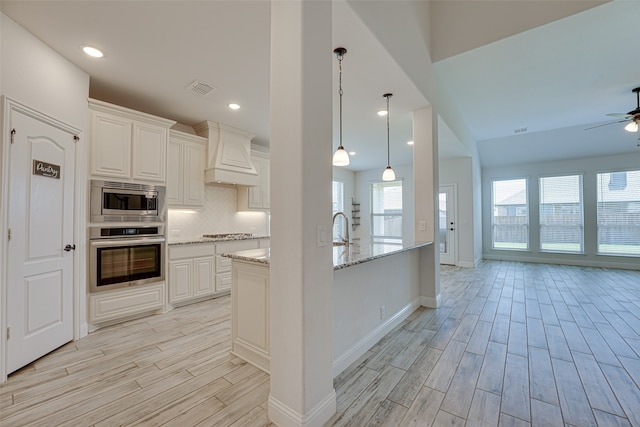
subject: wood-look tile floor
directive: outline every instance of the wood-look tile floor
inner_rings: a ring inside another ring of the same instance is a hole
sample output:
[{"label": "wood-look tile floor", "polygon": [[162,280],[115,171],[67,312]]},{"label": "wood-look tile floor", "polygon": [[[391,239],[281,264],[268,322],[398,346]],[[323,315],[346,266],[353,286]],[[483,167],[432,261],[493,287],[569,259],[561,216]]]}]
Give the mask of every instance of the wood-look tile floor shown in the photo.
[{"label": "wood-look tile floor", "polygon": [[[336,379],[337,413],[327,426],[529,426],[640,426],[640,271],[631,271],[492,261],[473,269],[441,266],[441,307],[436,310],[420,308]],[[109,426],[122,425],[155,426],[267,426],[266,400],[269,392],[269,376],[230,355],[229,297],[224,297],[104,329],[69,344],[13,374],[0,389],[0,426]]]}]

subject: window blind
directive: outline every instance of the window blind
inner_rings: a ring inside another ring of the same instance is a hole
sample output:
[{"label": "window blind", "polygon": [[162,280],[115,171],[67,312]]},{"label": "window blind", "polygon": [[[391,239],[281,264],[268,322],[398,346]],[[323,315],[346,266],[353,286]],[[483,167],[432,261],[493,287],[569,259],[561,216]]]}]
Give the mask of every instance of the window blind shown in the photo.
[{"label": "window blind", "polygon": [[511,179],[509,180],[493,180],[492,185],[492,247],[496,249],[507,250],[526,250],[529,246],[529,230],[527,184],[527,179]]},{"label": "window blind", "polygon": [[584,224],[582,186],[582,175],[572,175],[570,176],[539,177],[539,186],[540,198],[539,202],[540,216],[539,220],[540,230],[540,251],[579,253],[584,253]]},{"label": "window blind", "polygon": [[597,204],[598,254],[613,255],[640,256],[640,171],[630,171],[602,173],[597,174]]}]

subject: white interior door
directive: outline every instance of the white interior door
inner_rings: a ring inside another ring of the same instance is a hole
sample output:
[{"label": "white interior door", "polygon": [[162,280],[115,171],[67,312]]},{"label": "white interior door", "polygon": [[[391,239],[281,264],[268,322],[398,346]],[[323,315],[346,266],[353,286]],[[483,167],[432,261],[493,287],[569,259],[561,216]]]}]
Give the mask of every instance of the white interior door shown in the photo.
[{"label": "white interior door", "polygon": [[9,329],[7,344],[7,374],[14,371],[73,339],[73,286],[74,210],[75,148],[74,135],[14,109],[10,117],[10,126],[15,131],[10,148],[10,156],[8,223],[10,234],[7,249],[7,324]]},{"label": "white interior door", "polygon": [[445,185],[440,187],[439,198],[439,206],[440,254],[440,263],[455,265],[456,261],[456,207],[455,203],[456,199],[455,185]]}]

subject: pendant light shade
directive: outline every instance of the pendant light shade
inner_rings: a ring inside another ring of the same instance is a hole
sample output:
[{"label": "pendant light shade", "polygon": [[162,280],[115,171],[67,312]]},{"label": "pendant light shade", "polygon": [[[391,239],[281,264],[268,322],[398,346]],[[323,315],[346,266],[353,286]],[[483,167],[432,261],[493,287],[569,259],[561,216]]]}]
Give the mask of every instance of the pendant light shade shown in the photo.
[{"label": "pendant light shade", "polygon": [[624,129],[629,132],[638,132],[639,126],[636,120],[632,121],[625,126]]},{"label": "pendant light shade", "polygon": [[382,176],[382,180],[385,181],[394,181],[396,177],[395,178],[395,173],[391,167],[389,166],[387,166],[384,171]]},{"label": "pendant light shade", "polygon": [[351,163],[350,162],[349,156],[346,150],[341,146],[339,146],[337,150],[334,153],[333,158],[333,162],[332,162],[334,166],[347,166]]},{"label": "pendant light shade", "polygon": [[339,145],[333,156],[333,160],[332,164],[335,166],[348,166],[350,163],[349,155],[342,145],[342,98],[343,94],[342,85],[342,60],[347,51],[344,47],[340,47],[333,50],[337,57],[339,65]]},{"label": "pendant light shade", "polygon": [[387,166],[383,173],[382,178],[383,181],[391,181],[395,180],[395,173],[390,165],[390,143],[389,120],[389,99],[392,95],[391,93],[387,93],[382,96],[386,98],[387,110],[386,118],[387,120]]}]

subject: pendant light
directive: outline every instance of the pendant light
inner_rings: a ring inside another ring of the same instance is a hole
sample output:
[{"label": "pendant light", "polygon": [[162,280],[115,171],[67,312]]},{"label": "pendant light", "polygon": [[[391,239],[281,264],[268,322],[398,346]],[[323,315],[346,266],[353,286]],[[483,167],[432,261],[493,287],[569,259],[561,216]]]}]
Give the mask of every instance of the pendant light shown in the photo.
[{"label": "pendant light", "polygon": [[389,121],[389,99],[392,95],[391,93],[387,93],[382,96],[386,98],[387,110],[386,118],[387,120],[387,166],[383,173],[382,178],[383,181],[395,181],[395,173],[390,165],[390,144]]},{"label": "pendant light", "polygon": [[342,97],[343,93],[342,86],[342,60],[347,51],[344,47],[339,47],[333,50],[336,55],[338,60],[339,66],[339,146],[335,152],[333,156],[333,160],[332,162],[334,166],[348,166],[350,162],[349,155],[342,145]]}]

